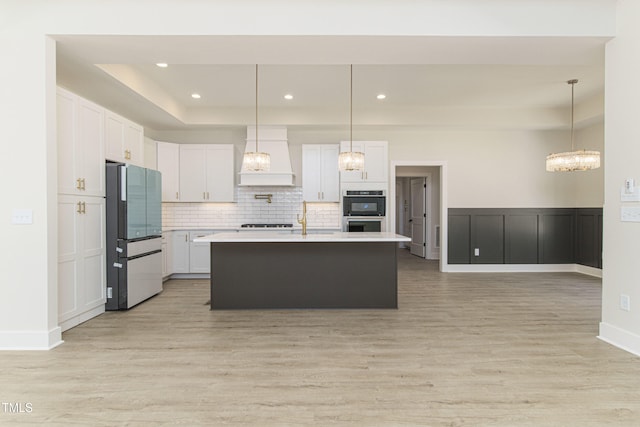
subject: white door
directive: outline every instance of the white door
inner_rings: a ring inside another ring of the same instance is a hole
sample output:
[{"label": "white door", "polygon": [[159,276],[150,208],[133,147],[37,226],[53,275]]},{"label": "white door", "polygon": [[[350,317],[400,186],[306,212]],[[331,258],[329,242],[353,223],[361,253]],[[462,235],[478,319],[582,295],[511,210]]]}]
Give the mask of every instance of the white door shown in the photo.
[{"label": "white door", "polygon": [[411,253],[422,258],[426,258],[426,178],[411,178],[411,216],[410,220],[411,224]]}]

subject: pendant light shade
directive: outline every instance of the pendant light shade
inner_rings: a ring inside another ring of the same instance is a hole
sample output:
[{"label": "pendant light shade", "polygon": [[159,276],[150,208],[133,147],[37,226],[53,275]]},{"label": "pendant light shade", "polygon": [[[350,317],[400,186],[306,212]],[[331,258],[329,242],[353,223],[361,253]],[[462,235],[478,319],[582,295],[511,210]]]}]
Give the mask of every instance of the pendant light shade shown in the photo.
[{"label": "pendant light shade", "polygon": [[267,153],[259,151],[258,146],[259,141],[258,138],[258,66],[256,63],[255,68],[255,91],[256,89],[255,98],[256,99],[255,106],[255,151],[251,152],[245,152],[243,158],[242,169],[245,171],[270,171],[270,155]]},{"label": "pendant light shade", "polygon": [[592,150],[574,150],[574,87],[578,80],[573,79],[566,82],[571,85],[571,151],[567,152],[555,153],[548,155],[546,159],[546,170],[552,172],[561,172],[582,171],[600,168],[600,152]]},{"label": "pendant light shade", "polygon": [[349,119],[350,127],[350,144],[348,152],[340,152],[338,160],[339,171],[360,171],[364,170],[364,153],[360,152],[353,152],[353,134],[352,130],[353,124],[352,112],[353,94],[353,66],[351,63],[350,68],[350,121]]}]

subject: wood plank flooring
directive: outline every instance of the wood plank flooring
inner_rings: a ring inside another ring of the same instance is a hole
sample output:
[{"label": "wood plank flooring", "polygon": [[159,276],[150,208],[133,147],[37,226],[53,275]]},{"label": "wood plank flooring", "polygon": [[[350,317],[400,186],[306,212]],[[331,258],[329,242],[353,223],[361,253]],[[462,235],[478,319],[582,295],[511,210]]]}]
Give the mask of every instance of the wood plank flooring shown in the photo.
[{"label": "wood plank flooring", "polygon": [[128,312],[109,312],[62,334],[66,343],[49,352],[0,352],[1,401],[31,403],[31,413],[9,413],[0,405],[0,425],[96,426],[221,425],[279,426],[314,425],[401,426],[640,426],[640,359],[596,339],[600,316],[601,280],[572,273],[440,274],[435,263],[416,258],[403,251],[399,259],[399,310],[315,310],[209,311],[209,281],[185,280],[167,282],[163,293]]}]

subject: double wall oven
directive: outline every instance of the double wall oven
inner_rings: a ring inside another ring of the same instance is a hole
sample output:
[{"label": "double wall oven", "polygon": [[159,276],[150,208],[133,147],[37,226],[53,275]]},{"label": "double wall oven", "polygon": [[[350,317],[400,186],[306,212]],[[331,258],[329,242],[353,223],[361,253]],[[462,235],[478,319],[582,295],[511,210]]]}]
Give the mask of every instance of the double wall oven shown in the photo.
[{"label": "double wall oven", "polygon": [[386,195],[384,190],[344,190],[343,195],[343,231],[354,232],[376,232],[385,231]]}]

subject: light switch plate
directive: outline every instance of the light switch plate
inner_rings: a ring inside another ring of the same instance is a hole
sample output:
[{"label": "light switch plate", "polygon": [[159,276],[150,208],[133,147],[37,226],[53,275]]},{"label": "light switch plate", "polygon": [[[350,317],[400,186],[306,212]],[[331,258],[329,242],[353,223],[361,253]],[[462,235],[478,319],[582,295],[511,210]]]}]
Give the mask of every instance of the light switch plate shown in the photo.
[{"label": "light switch plate", "polygon": [[626,222],[640,222],[640,207],[632,206],[621,206],[621,221]]},{"label": "light switch plate", "polygon": [[636,201],[640,201],[640,187],[638,186],[634,186],[632,190],[632,192],[626,192],[625,187],[621,187],[620,196],[620,201],[627,202]]},{"label": "light switch plate", "polygon": [[12,214],[12,224],[33,224],[33,209],[13,209]]}]

